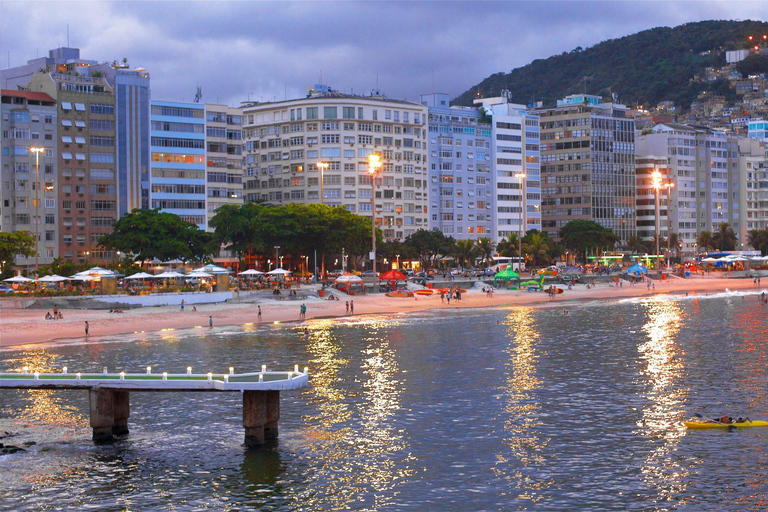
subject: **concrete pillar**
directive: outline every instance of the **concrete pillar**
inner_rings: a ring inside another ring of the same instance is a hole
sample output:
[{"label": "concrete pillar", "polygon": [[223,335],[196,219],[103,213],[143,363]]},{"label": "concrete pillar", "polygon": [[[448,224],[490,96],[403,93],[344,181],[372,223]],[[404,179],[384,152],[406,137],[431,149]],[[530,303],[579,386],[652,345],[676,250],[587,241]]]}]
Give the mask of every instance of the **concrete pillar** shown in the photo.
[{"label": "concrete pillar", "polygon": [[112,431],[114,423],[114,391],[101,389],[89,389],[90,424],[93,430],[93,441],[108,441],[112,439],[113,433]]},{"label": "concrete pillar", "polygon": [[243,425],[245,429],[245,445],[248,447],[254,447],[264,444],[265,436],[264,428],[266,421],[266,391],[261,391],[247,390],[243,392]]},{"label": "concrete pillar", "polygon": [[113,390],[114,398],[113,404],[114,418],[112,429],[112,434],[118,436],[127,435],[129,432],[127,424],[130,415],[129,402],[129,391],[123,391]]},{"label": "concrete pillar", "polygon": [[275,439],[278,437],[278,421],[280,418],[280,392],[277,390],[269,390],[264,392],[266,395],[266,415],[264,432],[266,440]]}]

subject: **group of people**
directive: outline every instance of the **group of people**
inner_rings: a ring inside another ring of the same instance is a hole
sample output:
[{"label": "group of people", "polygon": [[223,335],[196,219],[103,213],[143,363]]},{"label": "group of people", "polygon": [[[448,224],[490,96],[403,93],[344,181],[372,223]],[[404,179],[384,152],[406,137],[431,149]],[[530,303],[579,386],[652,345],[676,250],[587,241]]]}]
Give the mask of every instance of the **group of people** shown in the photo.
[{"label": "group of people", "polygon": [[45,318],[45,320],[59,320],[59,319],[63,320],[63,315],[61,312],[58,307],[54,306],[52,315],[51,312],[47,312]]},{"label": "group of people", "polygon": [[462,294],[461,289],[458,288],[454,290],[449,290],[447,293],[443,290],[441,290],[441,302],[445,302],[446,300],[449,305],[452,298],[457,301],[461,301]]}]

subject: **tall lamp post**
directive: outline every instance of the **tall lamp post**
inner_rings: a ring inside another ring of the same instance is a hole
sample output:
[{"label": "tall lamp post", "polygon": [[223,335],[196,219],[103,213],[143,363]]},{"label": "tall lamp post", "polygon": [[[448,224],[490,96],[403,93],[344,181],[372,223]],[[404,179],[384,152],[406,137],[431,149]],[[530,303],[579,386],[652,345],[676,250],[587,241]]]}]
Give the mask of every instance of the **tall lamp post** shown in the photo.
[{"label": "tall lamp post", "polygon": [[39,213],[40,209],[39,192],[40,187],[39,174],[39,155],[45,151],[45,148],[41,147],[30,147],[29,150],[35,154],[35,221],[35,289],[37,289],[37,282],[39,271],[39,223],[40,217]]},{"label": "tall lamp post", "polygon": [[651,184],[655,194],[655,227],[656,249],[655,255],[657,264],[658,264],[658,255],[660,250],[659,229],[659,191],[662,185],[661,182],[661,174],[658,170],[654,170],[651,175]]},{"label": "tall lamp post", "polygon": [[324,204],[324,171],[329,168],[330,164],[327,162],[321,162],[323,161],[315,163],[316,167],[320,169],[321,175],[320,186],[321,184],[321,204]]},{"label": "tall lamp post", "polygon": [[670,182],[664,184],[664,186],[667,190],[667,226],[668,230],[667,243],[667,266],[669,270],[669,255],[671,252],[671,217],[670,213],[671,197],[671,189],[674,188],[675,184]]},{"label": "tall lamp post", "polygon": [[[519,220],[520,218],[519,232],[520,230],[518,241],[519,256],[521,259],[518,264],[518,272],[522,272],[522,243],[524,220],[524,215],[523,211],[527,208],[526,187],[525,177],[527,176],[525,172],[515,173],[514,177],[521,179],[521,206]],[[527,217],[524,222],[527,223]]]},{"label": "tall lamp post", "polygon": [[276,246],[274,246],[276,253],[275,265],[277,266],[277,265],[279,261],[279,249],[282,247],[278,245]]},{"label": "tall lamp post", "polygon": [[379,155],[373,154],[368,155],[369,174],[371,178],[372,188],[371,207],[372,205],[372,250],[371,254],[372,258],[372,269],[375,278],[376,275],[376,244],[375,221],[375,181],[378,170],[382,164]]}]

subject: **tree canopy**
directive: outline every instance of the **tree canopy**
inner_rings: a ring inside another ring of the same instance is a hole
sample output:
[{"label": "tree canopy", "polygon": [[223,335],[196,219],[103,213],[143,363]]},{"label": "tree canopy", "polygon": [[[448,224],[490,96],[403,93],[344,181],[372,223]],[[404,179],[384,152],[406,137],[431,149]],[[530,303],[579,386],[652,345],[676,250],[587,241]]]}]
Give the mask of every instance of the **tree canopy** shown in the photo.
[{"label": "tree canopy", "polygon": [[561,244],[565,246],[568,250],[578,254],[586,255],[587,248],[600,249],[613,249],[614,245],[619,241],[619,237],[611,230],[594,221],[588,220],[574,220],[569,222],[560,230]]},{"label": "tree canopy", "polygon": [[13,268],[15,261],[15,256],[20,255],[26,257],[31,257],[35,255],[35,236],[25,231],[11,232],[0,232],[0,261],[4,262],[2,269],[2,277],[11,276],[13,273]]},{"label": "tree canopy", "polygon": [[157,209],[149,210],[134,209],[115,223],[113,232],[100,238],[99,245],[105,248],[132,254],[135,261],[156,259],[163,261],[178,259],[184,261],[201,261],[216,252],[217,247],[212,243],[213,235],[198,228],[196,224],[186,221],[174,214],[161,212]]}]

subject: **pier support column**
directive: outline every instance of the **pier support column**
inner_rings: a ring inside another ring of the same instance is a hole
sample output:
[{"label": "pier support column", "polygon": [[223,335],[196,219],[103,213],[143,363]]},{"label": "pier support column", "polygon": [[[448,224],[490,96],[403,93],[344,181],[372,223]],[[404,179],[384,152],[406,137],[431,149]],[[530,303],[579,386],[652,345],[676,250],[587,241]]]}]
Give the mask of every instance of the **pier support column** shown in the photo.
[{"label": "pier support column", "polygon": [[245,429],[245,445],[248,447],[254,447],[264,444],[265,438],[266,408],[267,402],[266,391],[261,391],[247,390],[243,392],[243,425]]},{"label": "pier support column", "polygon": [[276,439],[278,436],[278,422],[280,418],[280,392],[276,390],[263,391],[266,395],[266,414],[264,431],[265,439],[267,440]]},{"label": "pier support column", "polygon": [[130,415],[129,400],[129,391],[122,391],[116,390],[112,392],[114,396],[113,402],[114,418],[112,429],[112,434],[116,436],[126,435],[129,433],[128,426],[128,419]]},{"label": "pier support column", "polygon": [[114,391],[102,389],[89,389],[90,423],[93,430],[93,441],[107,441],[111,440],[113,435],[114,415]]}]

